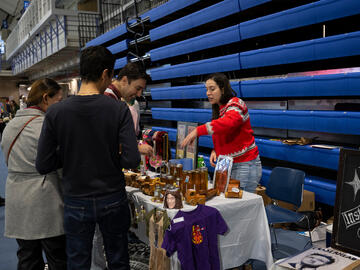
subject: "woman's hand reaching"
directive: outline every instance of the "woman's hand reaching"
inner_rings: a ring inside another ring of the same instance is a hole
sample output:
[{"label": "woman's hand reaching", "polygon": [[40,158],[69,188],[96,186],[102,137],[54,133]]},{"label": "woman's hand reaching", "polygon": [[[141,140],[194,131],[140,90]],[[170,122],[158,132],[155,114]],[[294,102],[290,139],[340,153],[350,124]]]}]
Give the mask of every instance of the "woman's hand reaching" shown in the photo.
[{"label": "woman's hand reaching", "polygon": [[216,165],[217,156],[215,150],[212,150],[210,157],[210,163],[212,167],[215,167]]},{"label": "woman's hand reaching", "polygon": [[190,144],[196,139],[197,135],[197,129],[195,128],[192,132],[187,135],[185,139],[181,142],[181,148],[183,148]]}]

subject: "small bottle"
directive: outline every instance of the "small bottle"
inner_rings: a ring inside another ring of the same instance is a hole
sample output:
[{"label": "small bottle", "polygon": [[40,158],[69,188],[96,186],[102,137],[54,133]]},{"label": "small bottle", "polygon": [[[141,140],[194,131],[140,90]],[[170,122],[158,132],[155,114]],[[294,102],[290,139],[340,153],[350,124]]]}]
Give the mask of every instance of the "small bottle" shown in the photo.
[{"label": "small bottle", "polygon": [[145,155],[141,155],[140,169],[140,173],[141,175],[145,175],[146,168],[145,168],[146,166]]},{"label": "small bottle", "polygon": [[159,184],[156,184],[154,192],[154,198],[155,202],[161,202],[161,189]]},{"label": "small bottle", "polygon": [[183,177],[181,183],[181,191],[183,195],[184,196],[185,196],[187,188],[187,184],[189,183],[190,177],[189,175],[189,171],[185,170],[183,172]]},{"label": "small bottle", "polygon": [[181,178],[179,177],[177,177],[174,184],[175,187],[179,188],[181,183]]}]

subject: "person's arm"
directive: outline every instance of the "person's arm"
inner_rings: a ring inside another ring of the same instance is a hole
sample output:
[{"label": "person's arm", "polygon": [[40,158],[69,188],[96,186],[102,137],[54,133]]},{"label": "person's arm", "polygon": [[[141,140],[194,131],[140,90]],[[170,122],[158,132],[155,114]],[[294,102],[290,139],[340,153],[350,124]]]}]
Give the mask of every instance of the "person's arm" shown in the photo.
[{"label": "person's arm", "polygon": [[243,124],[248,118],[248,114],[247,110],[243,110],[238,107],[234,106],[235,107],[229,107],[222,118],[216,119],[199,126],[186,136],[186,138],[182,141],[181,146],[183,148],[188,145],[192,143],[196,138],[205,135],[210,135],[221,132],[223,133],[232,132],[233,128]]},{"label": "person's arm", "polygon": [[39,140],[38,145],[36,161],[36,167],[37,171],[41,174],[46,174],[51,172],[59,168],[60,160],[56,150],[57,148],[56,134],[48,112],[45,116],[45,118]]},{"label": "person's arm", "polygon": [[140,154],[138,148],[134,127],[133,118],[132,120],[131,114],[125,102],[122,106],[121,104],[122,111],[121,109],[122,120],[120,124],[119,135],[119,141],[121,150],[120,159],[122,167],[127,169],[131,168],[135,168],[139,165],[140,161]]}]

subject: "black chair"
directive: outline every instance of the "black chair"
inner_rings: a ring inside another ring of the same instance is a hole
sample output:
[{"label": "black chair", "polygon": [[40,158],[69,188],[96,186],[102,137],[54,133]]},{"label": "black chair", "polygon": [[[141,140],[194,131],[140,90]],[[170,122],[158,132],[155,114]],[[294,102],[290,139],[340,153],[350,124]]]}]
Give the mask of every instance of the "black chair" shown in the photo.
[{"label": "black chair", "polygon": [[[275,167],[272,171],[266,189],[266,195],[272,199],[272,203],[266,206],[265,208],[269,224],[274,233],[275,241],[275,247],[277,250],[278,244],[275,230],[273,227],[274,224],[285,223],[296,223],[306,218],[310,237],[310,243],[312,244],[309,222],[308,217],[305,215],[296,211],[300,206],[302,202],[305,173],[300,170],[282,167]],[[295,212],[279,206],[275,200],[280,200],[294,205]]]}]

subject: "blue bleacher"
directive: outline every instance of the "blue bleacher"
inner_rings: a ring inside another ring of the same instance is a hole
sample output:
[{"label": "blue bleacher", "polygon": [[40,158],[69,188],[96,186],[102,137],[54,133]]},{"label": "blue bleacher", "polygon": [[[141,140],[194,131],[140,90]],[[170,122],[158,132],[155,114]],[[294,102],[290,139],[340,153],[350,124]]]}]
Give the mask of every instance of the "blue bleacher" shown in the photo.
[{"label": "blue bleacher", "polygon": [[111,54],[115,54],[128,50],[128,46],[129,40],[127,39],[124,40],[119,42],[115,44],[108,47],[106,48],[108,49],[113,53]]},{"label": "blue bleacher", "polygon": [[127,57],[122,57],[124,58],[120,58],[115,61],[114,70],[119,69],[120,69],[125,66],[128,62],[128,61]]},{"label": "blue bleacher", "polygon": [[360,112],[327,111],[304,111],[300,110],[296,111],[284,110],[249,110],[251,121],[253,127],[275,128],[282,129],[299,130],[331,133],[360,135]]},{"label": "blue bleacher", "polygon": [[312,3],[273,14],[247,21],[237,25],[175,43],[151,50],[150,54],[152,61],[160,60],[171,57],[202,50],[236,42],[247,39],[272,33],[279,32],[300,27],[357,14],[360,7],[360,1],[356,0],[346,0],[342,1],[326,0]]},{"label": "blue bleacher", "polygon": [[344,0],[340,1],[328,0],[323,0],[276,13],[244,22],[240,24],[240,31],[241,39],[247,39],[259,36],[301,27],[314,24],[358,14],[360,7],[360,1],[356,0]]},{"label": "blue bleacher", "polygon": [[258,6],[265,3],[273,1],[271,0],[239,0],[239,4],[240,8],[241,11],[257,6]]},{"label": "blue bleacher", "polygon": [[[154,22],[171,14],[177,11],[185,8],[200,1],[201,0],[181,0],[183,1],[175,0],[171,0],[155,8],[148,11],[141,15],[141,19],[142,17],[144,19],[148,17],[150,18],[150,22]],[[270,0],[239,0],[240,10],[245,10],[264,3],[272,1]]]},{"label": "blue bleacher", "polygon": [[239,0],[224,0],[224,1],[203,9],[181,18],[156,28],[149,31],[150,39],[152,41],[158,40],[167,36],[182,32],[190,29],[224,17],[240,12]]},{"label": "blue bleacher", "polygon": [[[175,87],[153,88],[150,89],[151,95],[153,100],[159,100],[182,99],[200,99],[207,98],[206,93],[206,89],[204,84],[200,84],[196,85],[192,85]],[[238,97],[239,95],[239,87],[240,82],[231,82],[231,87],[236,91],[237,95]]]},{"label": "blue bleacher", "polygon": [[115,28],[105,33],[86,43],[86,47],[93,46],[101,45],[112,40],[121,36],[127,33],[127,31],[126,24],[121,24]]},{"label": "blue bleacher", "polygon": [[235,25],[230,27],[196,37],[175,43],[165,46],[151,50],[150,51],[150,56],[152,61],[155,61],[167,58],[192,52],[210,48],[240,41],[239,25]]},{"label": "blue bleacher", "polygon": [[146,17],[150,17],[150,22],[154,22],[173,13],[177,11],[185,8],[200,1],[201,0],[180,0],[182,1],[175,0],[171,0],[159,6],[148,11],[141,15],[141,18],[145,19]]},{"label": "blue bleacher", "polygon": [[[231,82],[232,88],[237,92],[237,96],[243,98],[247,98],[298,97],[316,97],[349,96],[360,96],[360,72],[349,73],[309,76],[305,76],[282,78],[268,79],[250,80],[246,80],[238,82]],[[152,98],[154,100],[189,99],[199,99],[206,98],[206,89],[203,83],[198,85],[191,85],[174,87],[154,88],[150,89]]]},{"label": "blue bleacher", "polygon": [[270,66],[277,65],[311,61],[342,57],[352,56],[360,54],[359,48],[360,44],[360,31],[306,41],[277,46],[240,53],[240,64],[242,69]]},{"label": "blue bleacher", "polygon": [[[254,127],[283,129],[333,133],[338,134],[343,134],[360,135],[360,112],[326,111],[304,111],[300,110],[296,111],[286,110],[249,110],[251,125]],[[173,108],[151,108],[153,119],[157,119],[177,121],[184,121],[205,123],[211,120],[211,109],[195,109]]]},{"label": "blue bleacher", "polygon": [[[166,67],[156,68],[151,70],[151,76],[153,80],[158,80],[197,75],[217,72],[221,72],[244,69],[294,63],[311,61],[350,56],[360,55],[360,51],[358,49],[360,45],[360,31],[306,41],[272,47],[245,52],[197,61]],[[241,59],[236,59],[238,57]]]},{"label": "blue bleacher", "polygon": [[333,170],[337,170],[338,166],[339,154],[339,148],[331,149],[327,149],[315,148],[310,146],[290,145],[283,144],[282,142],[259,138],[256,138],[256,143],[259,148],[260,156],[268,158],[292,162],[295,163],[329,169]]},{"label": "blue bleacher", "polygon": [[205,74],[217,72],[222,72],[236,70],[240,69],[239,54],[235,54],[218,57],[197,61],[167,67],[155,68],[150,71],[151,78],[154,80],[159,80],[178,77],[191,76],[202,74]]},{"label": "blue bleacher", "polygon": [[306,97],[311,96],[315,97],[324,96],[360,96],[360,73],[356,72],[356,73],[339,74],[308,76],[270,79],[252,80],[241,81],[240,88],[241,97],[248,98],[280,97]]},{"label": "blue bleacher", "polygon": [[[313,148],[309,146],[287,145],[277,141],[273,141],[266,139],[262,139],[256,138],[256,143],[259,149],[260,156],[263,157],[288,161],[303,164],[336,170],[338,165],[339,149],[330,150],[326,149]],[[331,205],[334,205],[336,189],[336,181],[318,177],[307,175],[305,181],[305,189],[314,192],[316,197],[316,201]],[[168,132],[170,141],[176,141],[176,136],[177,130],[174,128],[152,127],[152,129],[160,131],[163,130]],[[199,139],[199,146],[212,148],[212,140],[210,136],[201,136]],[[263,174],[261,182],[262,185],[266,186],[267,184],[271,169],[263,166]],[[209,155],[202,153],[206,164],[210,171],[213,171],[213,167],[210,166],[209,161]],[[172,158],[175,158],[175,149],[172,149]]]},{"label": "blue bleacher", "polygon": [[167,120],[178,121],[197,122],[204,123],[210,120],[212,115],[211,110],[207,109],[195,109],[175,108],[152,108],[151,110],[152,114],[152,118],[155,119]]}]

